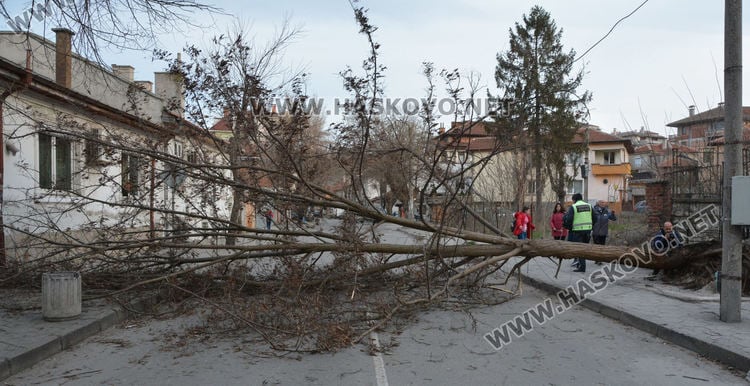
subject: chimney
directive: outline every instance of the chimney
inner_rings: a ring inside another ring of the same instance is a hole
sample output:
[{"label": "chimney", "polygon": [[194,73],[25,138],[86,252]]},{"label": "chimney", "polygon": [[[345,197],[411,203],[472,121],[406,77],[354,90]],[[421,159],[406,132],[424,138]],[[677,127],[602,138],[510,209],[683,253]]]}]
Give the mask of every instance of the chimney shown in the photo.
[{"label": "chimney", "polygon": [[155,72],[155,94],[164,100],[166,109],[182,117],[185,109],[185,100],[183,94],[183,88],[182,75],[177,72]]},{"label": "chimney", "polygon": [[56,79],[56,83],[65,87],[70,88],[72,83],[72,53],[71,42],[73,33],[71,30],[64,28],[56,28],[51,30],[56,34],[55,40],[56,38],[56,64],[55,69]]},{"label": "chimney", "polygon": [[146,81],[140,80],[134,82],[135,85],[140,88],[147,92],[152,93],[153,91],[153,83],[150,81]]},{"label": "chimney", "polygon": [[127,65],[120,65],[112,64],[112,70],[114,75],[129,82],[134,82],[134,67]]},{"label": "chimney", "polygon": [[443,135],[445,132],[445,128],[441,122],[439,129],[438,128],[438,133],[439,135]]},{"label": "chimney", "polygon": [[691,105],[688,107],[689,111],[689,116],[693,116],[695,115],[695,111],[696,109],[695,105]]},{"label": "chimney", "polygon": [[231,113],[231,109],[228,107],[224,107],[223,112],[223,118],[227,118],[229,117]]}]

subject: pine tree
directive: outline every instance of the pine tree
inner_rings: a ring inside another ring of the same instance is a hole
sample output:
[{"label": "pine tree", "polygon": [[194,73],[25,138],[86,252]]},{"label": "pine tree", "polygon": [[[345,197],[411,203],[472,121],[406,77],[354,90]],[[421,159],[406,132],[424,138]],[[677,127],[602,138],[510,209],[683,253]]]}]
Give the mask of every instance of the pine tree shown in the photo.
[{"label": "pine tree", "polygon": [[577,90],[581,84],[584,74],[582,69],[574,73],[575,50],[565,52],[561,43],[562,29],[558,29],[550,14],[539,6],[534,6],[529,14],[523,16],[523,23],[516,23],[514,28],[509,29],[509,50],[497,55],[496,82],[504,97],[513,101],[504,124],[518,133],[525,131],[530,142],[531,160],[535,179],[536,207],[540,209],[544,184],[546,175],[560,201],[564,200],[565,188],[570,182],[570,177],[566,172],[565,156],[570,153],[581,152],[572,142],[579,124],[587,117],[586,104],[592,98],[588,90],[578,95]]}]

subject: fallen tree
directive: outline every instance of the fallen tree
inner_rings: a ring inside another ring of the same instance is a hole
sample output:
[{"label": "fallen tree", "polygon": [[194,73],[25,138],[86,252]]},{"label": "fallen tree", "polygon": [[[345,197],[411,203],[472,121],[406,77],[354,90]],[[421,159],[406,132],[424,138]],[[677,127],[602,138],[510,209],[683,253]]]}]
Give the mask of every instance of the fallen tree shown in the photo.
[{"label": "fallen tree", "polygon": [[[249,329],[274,349],[300,351],[329,351],[363,340],[372,329],[382,327],[399,315],[427,306],[452,305],[464,310],[473,305],[502,302],[518,294],[520,268],[534,257],[578,258],[658,269],[677,267],[716,252],[687,250],[658,257],[647,247],[632,248],[571,243],[551,240],[519,240],[507,235],[471,207],[471,187],[467,178],[481,173],[495,155],[518,147],[511,132],[497,132],[493,150],[473,160],[433,140],[434,119],[431,104],[422,105],[421,121],[395,120],[383,127],[376,102],[382,95],[382,71],[372,27],[363,8],[354,8],[355,16],[371,50],[361,77],[350,69],[342,73],[346,89],[353,95],[347,121],[333,126],[335,138],[326,146],[313,117],[298,108],[280,114],[262,102],[279,95],[304,103],[299,76],[271,84],[271,74],[278,73],[277,55],[295,34],[286,29],[264,50],[242,36],[217,38],[215,48],[208,53],[191,46],[186,62],[175,60],[169,69],[186,80],[189,119],[203,130],[192,132],[187,148],[202,156],[206,147],[219,153],[217,157],[179,157],[163,148],[109,138],[79,135],[67,121],[45,122],[71,141],[92,141],[107,148],[107,152],[150,159],[150,165],[140,165],[144,174],[150,174],[152,183],[137,200],[114,200],[75,191],[65,193],[71,204],[53,208],[35,206],[40,198],[32,192],[17,204],[39,209],[21,222],[3,225],[17,236],[0,283],[7,285],[38,283],[43,271],[74,270],[82,273],[88,297],[122,298],[140,290],[157,290],[175,305],[197,300],[214,311],[208,317],[215,330]],[[91,218],[85,226],[71,231],[60,219],[71,213],[87,214],[91,206],[115,208],[118,215]],[[391,197],[374,203],[367,198],[368,186],[380,179],[409,185]],[[404,244],[383,242],[378,229],[387,223],[421,235]],[[246,204],[252,204],[251,218],[261,209],[276,212],[271,229],[247,225],[240,214]],[[309,210],[345,212],[334,230],[310,226]],[[224,141],[207,134],[207,119],[220,111],[233,138]],[[103,161],[122,165],[118,175],[102,175],[102,181],[123,181],[122,192],[133,192],[125,158]],[[383,213],[398,200],[422,216],[420,222]],[[474,116],[469,109],[457,117],[466,133],[489,116]],[[448,71],[445,76],[456,104],[460,106],[460,74]],[[216,214],[221,190],[231,191],[231,214],[227,217]],[[462,226],[467,218],[476,219],[494,234],[472,232]],[[429,204],[437,216],[429,222],[420,210]],[[131,225],[151,216],[150,228]],[[185,207],[174,206],[175,197],[183,199]],[[187,130],[178,118],[174,130]],[[410,141],[399,142],[402,133],[408,133]],[[400,178],[384,176],[390,170]],[[428,84],[433,71],[427,66]],[[176,180],[190,181],[180,187]],[[155,164],[169,165],[162,171]]]}]

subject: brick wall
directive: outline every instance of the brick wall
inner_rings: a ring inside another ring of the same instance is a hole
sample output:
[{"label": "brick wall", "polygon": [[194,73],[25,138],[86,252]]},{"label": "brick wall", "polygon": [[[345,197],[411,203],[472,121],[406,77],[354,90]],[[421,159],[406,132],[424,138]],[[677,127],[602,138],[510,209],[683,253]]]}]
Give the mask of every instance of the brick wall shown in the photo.
[{"label": "brick wall", "polygon": [[647,220],[649,232],[653,233],[659,230],[663,223],[672,220],[672,211],[671,188],[669,181],[663,180],[659,180],[646,183],[646,197],[648,209],[647,216]]}]

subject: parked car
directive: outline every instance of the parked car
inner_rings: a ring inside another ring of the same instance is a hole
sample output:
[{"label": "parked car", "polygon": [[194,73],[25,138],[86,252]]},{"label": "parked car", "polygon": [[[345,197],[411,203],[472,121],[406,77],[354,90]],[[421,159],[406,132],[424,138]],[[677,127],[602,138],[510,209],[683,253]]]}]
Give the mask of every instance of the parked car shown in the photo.
[{"label": "parked car", "polygon": [[642,200],[642,201],[637,202],[634,207],[634,211],[637,213],[646,213],[648,210],[647,202],[646,200]]}]

